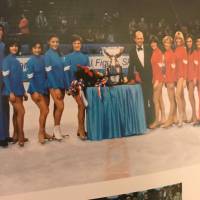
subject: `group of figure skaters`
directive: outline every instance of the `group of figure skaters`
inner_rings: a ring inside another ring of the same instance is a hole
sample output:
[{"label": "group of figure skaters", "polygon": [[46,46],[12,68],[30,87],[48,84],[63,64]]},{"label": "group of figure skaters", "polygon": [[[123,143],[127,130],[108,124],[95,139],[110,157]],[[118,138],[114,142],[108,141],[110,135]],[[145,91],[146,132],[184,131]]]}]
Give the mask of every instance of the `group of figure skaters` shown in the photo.
[{"label": "group of figure skaters", "polygon": [[[27,76],[29,80],[29,85],[26,93],[23,82],[23,73],[21,65],[17,58],[17,56],[20,50],[20,44],[15,40],[9,40],[5,45],[3,41],[4,30],[3,26],[0,26],[0,37],[1,41],[0,45],[1,49],[1,76],[0,113],[0,146],[7,146],[9,142],[18,143],[21,148],[29,140],[25,137],[24,130],[24,121],[25,109],[23,104],[28,98],[27,93],[29,93],[34,103],[36,104],[40,111],[39,122],[39,131],[38,138],[40,143],[44,144],[46,140],[56,139],[60,141],[66,136],[61,130],[60,124],[62,115],[64,108],[64,103],[65,91],[69,89],[71,81],[76,80],[75,74],[77,70],[77,65],[89,66],[89,59],[87,55],[81,53],[82,39],[81,37],[77,35],[73,36],[72,42],[73,52],[67,55],[63,59],[59,50],[59,38],[55,35],[51,35],[48,39],[48,49],[43,56],[43,44],[38,41],[33,42],[31,46],[32,55],[28,61],[27,65],[28,71]],[[86,140],[87,138],[84,125],[85,115],[85,107],[79,94],[73,97],[78,104],[78,125],[77,136],[82,140]],[[50,95],[54,102],[54,109],[53,113],[54,119],[54,123],[53,136],[45,131],[46,120],[49,112]],[[13,136],[9,138],[9,106],[8,102],[10,102],[13,108],[13,125],[14,129]]]},{"label": "group of figure skaters", "polygon": [[[195,40],[191,35],[187,35],[184,39],[183,33],[178,31],[175,34],[174,40],[171,36],[165,36],[162,40],[164,51],[159,46],[159,42],[157,38],[153,38],[150,42],[151,47],[153,50],[151,58],[152,71],[153,79],[153,98],[155,113],[155,121],[148,127],[153,129],[160,126],[166,128],[176,124],[180,127],[185,123],[191,123],[194,125],[198,125],[200,116],[200,109],[197,115],[195,98],[194,91],[196,86],[198,90],[199,99],[200,97],[200,37],[196,37]],[[167,118],[165,112],[165,106],[163,101],[162,90],[164,86],[167,88],[168,98],[169,96],[170,109]],[[189,100],[192,110],[192,114],[191,119],[188,120],[186,113],[186,104],[184,92],[184,87],[188,89]],[[200,106],[200,100],[199,103]]]},{"label": "group of figure skaters", "polygon": [[[5,34],[4,27],[0,25],[0,70],[1,74],[0,85],[0,146],[7,146],[9,142],[18,143],[21,148],[29,139],[25,137],[24,130],[24,120],[25,110],[23,101],[28,99],[27,93],[29,93],[33,101],[37,106],[40,111],[39,122],[38,140],[42,145],[47,140],[55,139],[60,141],[66,136],[61,130],[60,124],[64,107],[64,99],[66,91],[68,90],[72,81],[77,79],[76,74],[79,65],[84,66],[89,66],[89,57],[81,52],[82,42],[82,38],[77,35],[73,36],[72,41],[73,52],[63,57],[59,49],[59,38],[55,35],[51,35],[48,39],[48,49],[43,55],[43,44],[38,41],[33,42],[31,46],[32,55],[27,64],[28,71],[27,76],[29,80],[29,86],[26,93],[23,82],[23,73],[21,65],[17,58],[20,49],[20,45],[17,40],[12,39],[4,43]],[[142,87],[144,99],[144,105],[147,124],[149,128],[153,129],[161,126],[166,128],[176,124],[181,127],[185,121],[195,124],[199,124],[200,110],[197,117],[196,110],[196,106],[194,94],[195,87],[197,86],[200,98],[200,36],[195,39],[189,34],[185,39],[181,32],[176,32],[174,39],[170,36],[165,36],[162,40],[162,49],[157,38],[153,37],[150,42],[150,49],[149,53],[145,50],[143,32],[137,31],[133,37],[135,43],[135,49],[130,52],[130,63],[128,73],[129,84],[137,82],[138,76]],[[77,136],[82,140],[87,140],[87,135],[84,125],[85,123],[85,106],[80,95],[73,95],[78,107],[78,125]],[[54,124],[53,135],[47,133],[45,127],[49,109],[50,95],[54,102],[54,112],[53,110]],[[189,99],[192,109],[192,118],[188,120],[186,114],[186,105],[184,91],[185,86],[188,88]],[[164,86],[167,88],[170,106],[169,114],[166,118],[165,107],[163,100],[162,90]],[[13,108],[13,136],[9,138],[9,101]]]},{"label": "group of figure skaters", "polygon": [[[184,37],[183,33],[179,31],[176,32],[174,37],[167,35],[162,38],[160,42],[157,37],[153,36],[148,44],[144,45],[144,34],[140,31],[136,31],[133,36],[133,39],[135,43],[129,53],[130,56],[128,72],[128,79],[130,83],[140,82],[142,88],[144,100],[144,106],[147,128],[154,129],[158,127],[168,128],[175,124],[182,128],[183,123],[191,123],[194,125],[200,125],[200,100],[199,102],[199,111],[197,115],[195,93],[195,89],[197,87],[199,99],[200,99],[200,37],[193,38],[192,34]],[[188,120],[186,113],[186,104],[184,91],[187,86],[192,112],[191,119]],[[166,111],[163,99],[163,88],[166,87],[170,106],[168,116],[166,116]]]}]

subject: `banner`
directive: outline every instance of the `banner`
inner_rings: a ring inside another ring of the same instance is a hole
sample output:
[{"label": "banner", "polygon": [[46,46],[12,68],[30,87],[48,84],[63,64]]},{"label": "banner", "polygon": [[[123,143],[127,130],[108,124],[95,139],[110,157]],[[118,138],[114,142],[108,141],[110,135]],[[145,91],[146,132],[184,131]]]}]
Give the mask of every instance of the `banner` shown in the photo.
[{"label": "banner", "polygon": [[[109,65],[110,63],[110,62],[109,58],[100,54],[98,56],[98,54],[96,55],[89,55],[90,66],[97,70],[103,71],[105,67]],[[118,60],[123,69],[123,71],[126,75],[128,67],[129,63],[129,56],[125,54],[122,55],[122,56],[118,58]],[[27,80],[26,73],[27,75],[27,63],[30,58],[30,56],[20,56],[22,57],[18,57],[18,59],[20,62],[23,69],[24,75],[24,80]]]},{"label": "banner", "polygon": [[[89,55],[90,62],[90,66],[94,67],[94,69],[102,69],[106,66],[110,65],[110,61],[108,57],[101,55],[91,55],[90,57]],[[118,60],[120,64],[123,68],[128,68],[129,62],[129,56],[125,54],[123,55],[122,56],[118,58]]]}]

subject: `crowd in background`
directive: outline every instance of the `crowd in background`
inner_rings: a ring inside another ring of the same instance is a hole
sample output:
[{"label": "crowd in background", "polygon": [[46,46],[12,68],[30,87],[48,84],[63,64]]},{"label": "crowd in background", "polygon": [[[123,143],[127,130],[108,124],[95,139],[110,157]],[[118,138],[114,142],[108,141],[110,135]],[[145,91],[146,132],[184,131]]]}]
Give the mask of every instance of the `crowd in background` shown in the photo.
[{"label": "crowd in background", "polygon": [[[131,40],[131,35],[137,30],[141,30],[145,35],[146,41],[149,41],[149,38],[156,34],[160,39],[167,35],[173,36],[178,29],[186,36],[188,33],[188,29],[193,36],[199,35],[200,27],[200,21],[198,17],[194,17],[186,22],[184,18],[179,17],[170,13],[172,16],[170,20],[166,14],[161,15],[164,17],[155,16],[149,17],[144,14],[145,10],[139,14],[134,13],[137,7],[137,4],[133,9],[133,13],[124,13],[119,9],[111,10],[109,4],[107,10],[95,7],[93,12],[88,10],[84,12],[80,9],[76,8],[78,13],[70,11],[74,9],[72,7],[70,10],[64,9],[58,9],[58,3],[49,1],[49,6],[47,11],[44,7],[38,6],[34,7],[32,12],[29,7],[34,3],[30,0],[25,3],[23,8],[18,8],[17,15],[14,19],[8,14],[12,13],[17,5],[15,0],[8,1],[7,6],[10,10],[7,14],[0,16],[0,24],[4,25],[9,35],[18,35],[21,39],[23,43],[29,43],[33,36],[41,37],[39,38],[46,43],[45,37],[50,33],[56,33],[60,38],[62,43],[69,43],[72,34],[79,34],[84,38],[86,43],[129,43]],[[64,3],[67,5],[73,5],[69,2]],[[38,1],[36,5],[40,5]]]},{"label": "crowd in background", "polygon": [[[187,23],[178,23],[180,22],[172,23],[168,22],[165,18],[154,20],[146,19],[145,17],[141,17],[137,18],[133,17],[125,22],[122,23],[122,17],[118,11],[111,13],[107,12],[103,13],[101,17],[95,20],[93,19],[94,22],[88,24],[84,22],[80,16],[67,16],[65,11],[61,11],[57,16],[56,23],[52,24],[45,12],[41,10],[39,10],[37,15],[31,21],[23,12],[18,22],[18,26],[13,33],[11,26],[5,17],[0,17],[0,24],[4,25],[9,33],[12,35],[17,35],[22,37],[22,43],[29,43],[33,35],[37,35],[45,42],[46,35],[50,33],[56,33],[60,36],[62,43],[69,43],[69,39],[73,34],[77,33],[83,36],[86,43],[129,43],[132,38],[132,34],[137,30],[141,30],[145,35],[147,42],[155,33],[160,39],[167,35],[173,36],[176,31],[179,30],[185,35],[189,34],[189,29],[192,35],[196,36],[200,31],[200,23],[199,19],[195,19]],[[84,28],[82,28],[84,23],[86,24]],[[119,30],[119,26],[121,27]],[[31,37],[27,36],[31,35]]]}]

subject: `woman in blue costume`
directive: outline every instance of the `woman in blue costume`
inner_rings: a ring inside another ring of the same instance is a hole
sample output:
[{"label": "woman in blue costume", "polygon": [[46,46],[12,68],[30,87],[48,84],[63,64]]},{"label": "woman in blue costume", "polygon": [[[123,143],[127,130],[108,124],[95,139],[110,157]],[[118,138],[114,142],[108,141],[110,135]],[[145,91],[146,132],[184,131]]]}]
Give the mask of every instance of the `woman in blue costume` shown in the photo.
[{"label": "woman in blue costume", "polygon": [[8,97],[2,95],[2,88],[3,84],[2,75],[2,65],[4,56],[5,48],[4,39],[5,33],[4,28],[1,24],[0,26],[0,146],[4,147],[8,146],[9,134],[9,104]]},{"label": "woman in blue costume", "polygon": [[36,41],[31,45],[32,55],[27,64],[28,71],[27,76],[29,80],[29,85],[28,92],[31,96],[31,97],[34,102],[38,107],[40,111],[39,124],[39,128],[38,139],[41,144],[45,144],[45,139],[52,139],[52,137],[51,136],[47,134],[45,129],[47,116],[49,112],[49,95],[47,87],[47,81],[45,68],[45,64],[44,57],[40,54],[42,54],[42,45],[40,42]]},{"label": "woman in blue costume", "polygon": [[[76,35],[74,35],[72,39],[72,42],[73,52],[65,56],[64,60],[65,64],[64,62],[65,68],[64,66],[65,75],[66,89],[68,89],[72,81],[77,79],[76,74],[76,73],[78,69],[77,65],[85,66],[89,66],[89,57],[81,52],[82,43],[82,39],[80,36]],[[77,135],[81,138],[79,139],[85,140],[87,139],[85,129],[85,106],[83,102],[83,100],[80,95],[75,95],[74,98],[78,106],[78,128]]]},{"label": "woman in blue costume", "polygon": [[24,142],[28,141],[27,140],[24,136],[24,120],[25,110],[23,104],[23,99],[27,100],[27,96],[23,85],[23,71],[20,63],[17,59],[16,56],[18,53],[20,48],[19,43],[15,40],[11,40],[7,45],[6,50],[8,54],[4,59],[2,67],[3,81],[4,84],[2,93],[9,98],[9,100],[13,107],[13,121],[14,131],[13,138],[14,142],[18,142],[19,146],[22,147],[24,146]]},{"label": "woman in blue costume", "polygon": [[55,139],[61,141],[65,135],[64,136],[61,130],[60,124],[64,107],[65,86],[64,79],[64,65],[63,60],[59,52],[59,38],[55,35],[51,35],[48,40],[48,44],[49,48],[47,52],[45,54],[45,69],[47,73],[47,85],[54,102],[54,127],[53,134]]}]

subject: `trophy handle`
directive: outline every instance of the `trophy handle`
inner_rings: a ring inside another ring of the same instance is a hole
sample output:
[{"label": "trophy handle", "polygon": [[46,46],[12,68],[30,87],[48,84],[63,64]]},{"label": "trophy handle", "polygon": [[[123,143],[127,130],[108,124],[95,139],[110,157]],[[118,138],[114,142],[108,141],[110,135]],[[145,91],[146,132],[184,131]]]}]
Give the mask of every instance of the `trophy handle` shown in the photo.
[{"label": "trophy handle", "polygon": [[101,49],[103,50],[104,54],[110,58],[111,58],[111,55],[107,52],[105,48]]},{"label": "trophy handle", "polygon": [[125,48],[123,46],[121,49],[120,47],[120,51],[117,55],[116,53],[116,58],[120,57],[124,51]]}]

